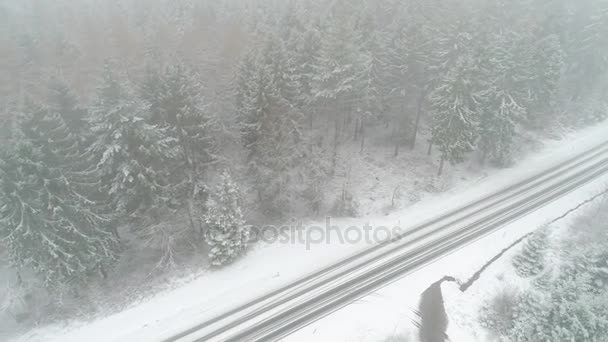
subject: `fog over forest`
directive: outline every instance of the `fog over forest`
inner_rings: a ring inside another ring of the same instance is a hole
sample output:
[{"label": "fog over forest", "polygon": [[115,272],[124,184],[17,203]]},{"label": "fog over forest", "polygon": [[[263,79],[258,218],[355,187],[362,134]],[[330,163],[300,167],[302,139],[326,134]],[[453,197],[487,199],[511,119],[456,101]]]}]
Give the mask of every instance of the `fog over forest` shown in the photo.
[{"label": "fog over forest", "polygon": [[364,196],[353,174],[363,165],[352,155],[382,155],[382,164],[403,159],[411,168],[426,164],[425,179],[412,181],[429,188],[462,164],[502,168],[516,164],[525,141],[532,136],[550,136],[596,124],[606,118],[608,93],[608,0],[171,0],[0,0],[0,280],[7,280],[5,295],[0,295],[0,315],[21,328],[94,312],[100,307],[115,307],[137,295],[131,284],[140,284],[144,293],[154,288],[169,273],[202,264],[218,268],[245,257],[252,232],[249,225],[320,218],[363,216],[371,196],[394,208],[399,186],[379,177],[389,190]]}]

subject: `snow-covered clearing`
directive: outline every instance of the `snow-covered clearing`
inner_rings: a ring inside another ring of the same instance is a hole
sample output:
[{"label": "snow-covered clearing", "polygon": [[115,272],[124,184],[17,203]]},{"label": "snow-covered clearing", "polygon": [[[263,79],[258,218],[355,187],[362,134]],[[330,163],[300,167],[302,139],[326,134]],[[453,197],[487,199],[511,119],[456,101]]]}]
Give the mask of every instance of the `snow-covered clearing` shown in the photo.
[{"label": "snow-covered clearing", "polygon": [[[246,300],[260,295],[364,249],[369,245],[364,241],[354,244],[314,244],[309,246],[305,243],[257,243],[246,256],[230,266],[218,271],[206,271],[175,282],[170,289],[134,304],[122,312],[99,318],[92,322],[72,322],[39,328],[15,339],[14,342],[29,341],[61,342],[100,341],[156,341],[174,334],[225,311]],[[392,335],[400,335],[412,330],[411,320],[420,294],[430,283],[448,274],[464,279],[500,250],[519,237],[571,208],[597,191],[608,181],[608,177],[603,177],[494,234],[483,239],[351,305],[287,338],[288,341],[381,341]],[[451,208],[458,207],[545,169],[558,162],[594,146],[606,138],[608,122],[595,127],[573,133],[558,141],[548,141],[542,151],[530,155],[512,168],[500,170],[483,170],[487,174],[461,171],[456,186],[443,194],[429,194],[420,202],[387,215],[382,214],[356,219],[332,219],[332,225],[345,229],[354,225],[361,227],[368,222],[373,227],[411,227]],[[465,325],[474,320],[462,315],[457,318],[451,317],[451,332],[454,341],[474,341],[460,336],[471,329]],[[474,300],[469,293],[466,302],[459,302],[457,296],[446,289],[449,298],[448,306],[474,306],[485,297],[481,291]],[[305,226],[317,225],[324,226],[324,222],[307,222]]]}]

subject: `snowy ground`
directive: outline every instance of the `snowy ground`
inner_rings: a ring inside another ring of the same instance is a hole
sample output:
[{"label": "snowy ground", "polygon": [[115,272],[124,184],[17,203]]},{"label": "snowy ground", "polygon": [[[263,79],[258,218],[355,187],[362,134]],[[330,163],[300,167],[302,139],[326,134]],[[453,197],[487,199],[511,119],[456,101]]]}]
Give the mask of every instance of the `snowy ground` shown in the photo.
[{"label": "snowy ground", "polygon": [[[89,322],[73,322],[40,328],[14,339],[13,342],[30,341],[60,342],[101,341],[155,341],[171,335],[224,311],[249,298],[255,297],[281,285],[291,282],[328,264],[345,258],[368,246],[366,241],[354,244],[315,244],[307,247],[307,243],[258,243],[245,258],[220,271],[205,271],[176,282],[171,289],[136,303],[124,311]],[[286,341],[381,341],[393,335],[402,335],[411,330],[412,309],[416,309],[418,297],[430,283],[447,274],[465,278],[496,253],[518,237],[572,207],[608,182],[607,178],[597,181],[512,225],[501,231],[449,256],[366,298],[357,302],[289,337]],[[607,123],[568,136],[560,141],[549,141],[541,153],[532,154],[512,168],[501,170],[492,170],[491,175],[480,174],[472,175],[464,171],[457,177],[458,186],[442,194],[429,195],[416,204],[389,214],[356,219],[335,219],[331,223],[344,229],[352,225],[393,226],[409,227],[434,216],[439,212],[465,204],[546,168],[595,145],[606,138]],[[461,331],[468,331],[464,320],[454,320],[453,327],[454,341],[475,341],[467,338],[457,338]],[[477,305],[458,303],[456,296],[449,296],[453,305]],[[321,222],[308,222],[307,225],[325,225]]]}]

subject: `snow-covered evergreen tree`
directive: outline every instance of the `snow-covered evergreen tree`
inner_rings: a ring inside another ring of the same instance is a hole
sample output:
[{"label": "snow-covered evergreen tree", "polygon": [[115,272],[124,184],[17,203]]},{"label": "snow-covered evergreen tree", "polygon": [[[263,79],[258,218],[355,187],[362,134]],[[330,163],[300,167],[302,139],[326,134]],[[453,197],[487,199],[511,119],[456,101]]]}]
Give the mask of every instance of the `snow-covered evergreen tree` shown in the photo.
[{"label": "snow-covered evergreen tree", "polygon": [[455,164],[462,162],[466,154],[473,151],[478,134],[479,119],[476,95],[473,91],[473,82],[470,64],[462,62],[457,66],[451,69],[437,84],[430,96],[430,100],[433,116],[431,130],[431,143],[438,148],[441,154],[441,163],[439,171],[441,175],[445,161]]},{"label": "snow-covered evergreen tree", "polygon": [[355,81],[355,93],[360,97],[354,103],[356,109],[357,119],[355,130],[355,140],[361,137],[361,147],[364,147],[366,135],[365,130],[367,126],[376,121],[384,114],[387,109],[387,103],[388,83],[387,85],[388,62],[387,47],[389,43],[389,39],[387,33],[378,29],[371,14],[368,13],[360,18],[355,27],[357,31],[357,42],[360,52],[356,67],[357,78]]},{"label": "snow-covered evergreen tree", "polygon": [[195,71],[188,68],[184,65],[179,64],[169,67],[161,73],[152,71],[144,83],[142,91],[142,97],[150,112],[150,123],[165,129],[178,141],[183,159],[183,166],[194,174],[195,178],[207,172],[209,165],[216,161],[216,145],[214,136],[215,124],[215,117],[208,109],[203,99],[202,85],[197,81]]},{"label": "snow-covered evergreen tree", "polygon": [[[284,90],[290,86],[283,76],[274,74],[283,70],[275,66],[286,62],[277,61],[263,55],[258,57],[250,55],[245,59],[239,72],[237,98],[237,119],[242,142],[248,152],[247,165],[248,174],[252,180],[258,196],[258,201],[264,214],[270,216],[283,216],[289,211],[299,193],[295,180],[299,179],[306,170],[302,167],[313,154],[307,152],[301,127],[302,117],[296,106],[284,97],[290,94]],[[264,50],[266,54],[272,50]]]},{"label": "snow-covered evergreen tree", "polygon": [[198,80],[196,71],[181,64],[168,67],[160,73],[152,72],[151,76],[145,82],[145,86],[142,90],[142,96],[150,112],[150,122],[163,130],[177,142],[178,154],[173,159],[176,163],[167,180],[172,187],[173,198],[180,205],[184,205],[187,211],[192,229],[197,231],[197,209],[206,191],[206,180],[218,158],[217,153],[218,147],[216,139],[217,124],[215,114],[211,112],[209,104],[205,103],[202,86]]},{"label": "snow-covered evergreen tree", "polygon": [[81,148],[87,147],[86,146],[87,135],[86,110],[79,105],[77,97],[73,93],[69,86],[62,80],[55,78],[49,82],[47,104],[49,110],[60,115],[67,126],[71,134],[78,138]]},{"label": "snow-covered evergreen tree", "polygon": [[478,145],[481,151],[482,156],[482,160],[489,160],[501,166],[504,166],[511,161],[511,147],[516,131],[517,121],[525,116],[526,112],[525,108],[519,105],[513,97],[503,91],[490,88],[489,91],[496,91],[488,95],[487,104],[480,118],[479,127],[479,140]]},{"label": "snow-covered evergreen tree", "polygon": [[398,96],[403,98],[404,105],[414,102],[415,114],[412,118],[410,109],[398,114],[399,135],[396,144],[395,154],[399,154],[399,146],[404,135],[411,135],[410,146],[414,147],[416,143],[433,75],[428,70],[430,63],[429,34],[428,21],[422,16],[409,16],[394,24],[391,28],[393,35],[387,47],[387,72],[388,94],[394,97]]},{"label": "snow-covered evergreen tree", "polygon": [[94,138],[89,150],[94,154],[97,167],[100,173],[103,192],[108,194],[114,210],[122,217],[141,218],[150,211],[158,211],[168,207],[175,207],[175,193],[170,183],[170,174],[175,166],[174,162],[178,156],[177,141],[167,133],[167,129],[144,122],[147,112],[143,103],[139,102],[128,90],[126,86],[110,70],[106,68],[103,77],[103,81],[98,90],[98,99],[89,119]]},{"label": "snow-covered evergreen tree", "polygon": [[530,76],[528,65],[522,62],[520,45],[522,40],[512,31],[499,25],[487,35],[489,41],[480,57],[484,64],[480,77],[479,88],[477,94],[480,104],[480,121],[478,146],[481,152],[482,161],[489,160],[499,165],[504,165],[510,161],[511,145],[516,133],[517,125],[525,119],[529,102],[529,93],[526,89]]},{"label": "snow-covered evergreen tree", "polygon": [[360,76],[357,68],[360,56],[356,41],[354,20],[348,17],[346,13],[342,13],[340,16],[334,15],[324,26],[319,54],[313,64],[314,75],[312,79],[312,95],[318,104],[327,108],[333,108],[340,113],[348,112],[357,96],[357,82]]},{"label": "snow-covered evergreen tree", "polygon": [[[42,148],[34,143],[29,142],[26,134],[26,142],[19,142],[13,152],[3,154],[0,169],[0,231],[3,239],[8,246],[12,264],[19,268],[32,269],[41,277],[47,287],[52,288],[71,283],[81,282],[94,272],[100,272],[105,276],[105,272],[118,259],[119,243],[110,226],[111,221],[100,210],[98,203],[86,193],[82,191],[81,185],[71,181],[73,175],[65,171],[61,164],[62,158],[54,154],[54,148]],[[60,121],[60,117],[50,115],[43,119]],[[50,141],[49,145],[55,145],[55,141]]]},{"label": "snow-covered evergreen tree", "polygon": [[541,40],[537,42],[531,52],[530,65],[533,77],[528,80],[528,89],[530,89],[529,121],[537,125],[545,125],[554,121],[553,109],[556,109],[556,98],[563,73],[564,65],[564,53],[558,36],[551,34],[545,37],[540,37]]},{"label": "snow-covered evergreen tree", "polygon": [[513,258],[513,265],[515,268],[516,272],[519,276],[527,278],[539,275],[545,268],[545,254],[547,250],[549,242],[548,232],[547,229],[542,229],[528,238],[524,244],[522,251]]},{"label": "snow-covered evergreen tree", "polygon": [[204,217],[204,220],[206,225],[205,240],[211,248],[209,256],[212,264],[215,266],[221,266],[231,262],[244,252],[247,246],[250,233],[249,229],[245,224],[241,208],[242,203],[240,191],[238,187],[231,177],[229,173],[225,171],[221,175],[220,183],[208,199],[207,206],[207,212]]},{"label": "snow-covered evergreen tree", "polygon": [[[583,99],[591,95],[595,95],[598,85],[603,89],[604,93],[606,88],[605,81],[605,75],[608,70],[608,38],[605,33],[608,28],[608,1],[601,0],[591,2],[587,1],[581,2],[580,6],[575,6],[570,10],[577,14],[574,23],[574,32],[570,34],[568,61],[568,81],[573,84],[568,89],[573,92],[572,96],[576,99]],[[604,96],[601,92],[599,95]]]}]

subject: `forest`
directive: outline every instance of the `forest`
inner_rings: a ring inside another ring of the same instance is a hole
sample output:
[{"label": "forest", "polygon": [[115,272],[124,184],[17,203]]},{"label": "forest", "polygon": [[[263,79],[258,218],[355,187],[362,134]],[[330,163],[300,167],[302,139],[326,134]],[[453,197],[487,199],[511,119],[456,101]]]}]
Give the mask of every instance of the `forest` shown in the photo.
[{"label": "forest", "polygon": [[[357,198],[346,185],[339,192],[328,192],[327,183],[336,179],[344,148],[368,149],[371,134],[383,137],[388,154],[395,158],[422,144],[437,161],[437,175],[471,158],[500,167],[510,165],[518,156],[513,150],[514,141],[524,132],[575,129],[605,120],[608,83],[608,0],[521,0],[183,0],[71,1],[1,0],[0,7],[0,227],[1,260],[17,274],[18,283],[38,284],[51,294],[65,291],[78,298],[87,286],[121,272],[115,268],[134,240],[170,247],[165,249],[158,263],[172,264],[176,248],[205,251],[214,266],[228,265],[246,250],[249,238],[248,224],[322,215],[357,216]],[[168,232],[165,226],[181,227]]]}]

